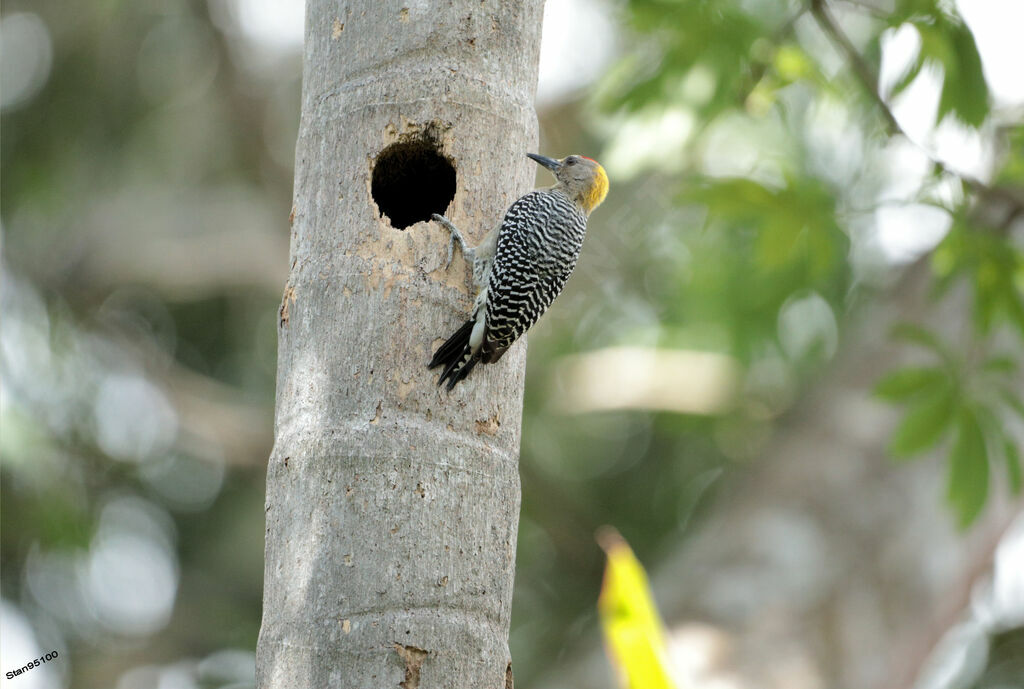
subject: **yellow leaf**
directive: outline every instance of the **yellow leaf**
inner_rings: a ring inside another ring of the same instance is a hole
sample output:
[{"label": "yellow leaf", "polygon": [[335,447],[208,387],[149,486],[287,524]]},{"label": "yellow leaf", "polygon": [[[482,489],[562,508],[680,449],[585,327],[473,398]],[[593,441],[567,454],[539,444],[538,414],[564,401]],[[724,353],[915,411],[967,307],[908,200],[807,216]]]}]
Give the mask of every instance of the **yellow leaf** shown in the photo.
[{"label": "yellow leaf", "polygon": [[665,641],[664,628],[653,599],[645,571],[627,543],[614,528],[605,527],[597,533],[597,540],[606,553],[607,561],[598,607],[608,654],[619,674],[622,689],[679,689],[672,677]]}]

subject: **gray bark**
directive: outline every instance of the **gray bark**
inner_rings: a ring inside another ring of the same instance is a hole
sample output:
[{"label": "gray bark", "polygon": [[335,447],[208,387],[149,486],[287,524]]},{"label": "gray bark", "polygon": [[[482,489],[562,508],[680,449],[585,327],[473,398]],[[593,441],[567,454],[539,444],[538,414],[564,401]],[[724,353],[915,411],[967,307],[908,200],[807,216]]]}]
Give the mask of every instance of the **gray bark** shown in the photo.
[{"label": "gray bark", "polygon": [[475,242],[496,223],[511,202],[529,188],[536,172],[523,153],[535,149],[538,131],[533,107],[543,0],[507,3],[496,0],[307,2],[302,114],[297,147],[290,272],[280,313],[275,443],[268,467],[264,610],[257,655],[257,685],[263,689],[315,687],[505,687],[511,680],[508,635],[520,495],[517,471],[526,344],[516,344],[498,365],[479,368],[450,395],[439,391],[425,366],[434,348],[462,322],[472,305],[466,270],[461,259],[444,269],[448,233],[435,223],[419,222],[399,231],[381,216],[371,194],[371,173],[377,154],[396,141],[425,140],[455,164],[458,188],[446,215]]}]

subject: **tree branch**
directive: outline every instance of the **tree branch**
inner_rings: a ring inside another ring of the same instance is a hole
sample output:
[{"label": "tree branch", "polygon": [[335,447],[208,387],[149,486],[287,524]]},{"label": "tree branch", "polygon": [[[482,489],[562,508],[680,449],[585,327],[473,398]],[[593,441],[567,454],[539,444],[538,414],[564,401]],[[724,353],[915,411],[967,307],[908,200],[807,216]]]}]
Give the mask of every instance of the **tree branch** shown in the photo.
[{"label": "tree branch", "polygon": [[855,76],[865,91],[877,106],[890,136],[901,136],[921,150],[941,173],[955,176],[972,192],[980,197],[997,198],[1009,203],[1019,211],[1024,211],[1024,200],[1011,190],[1000,187],[992,187],[974,176],[952,169],[909,135],[896,119],[889,105],[881,95],[876,74],[839,26],[828,10],[826,0],[810,0],[809,9],[817,24],[847,60]]},{"label": "tree branch", "polygon": [[825,0],[810,0],[810,10],[818,25],[846,58],[864,89],[877,105],[890,135],[901,135],[909,140],[910,138],[899,124],[890,108],[879,92],[878,81],[873,71],[849,39],[835,21],[826,7]]}]

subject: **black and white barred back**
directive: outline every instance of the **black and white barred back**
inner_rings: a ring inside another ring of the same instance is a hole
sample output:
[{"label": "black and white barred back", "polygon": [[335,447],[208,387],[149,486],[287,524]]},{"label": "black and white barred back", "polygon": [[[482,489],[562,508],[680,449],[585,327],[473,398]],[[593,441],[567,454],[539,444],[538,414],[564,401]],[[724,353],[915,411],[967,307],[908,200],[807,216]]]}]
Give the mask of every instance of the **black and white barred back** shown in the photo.
[{"label": "black and white barred back", "polygon": [[577,262],[585,236],[587,217],[560,189],[529,192],[510,207],[503,222],[489,278],[486,305],[486,329],[483,355],[486,363],[493,363],[524,333],[538,320],[562,290]]},{"label": "black and white barred back", "polygon": [[[562,290],[577,262],[585,236],[587,216],[560,188],[530,192],[516,201],[507,211],[500,228],[488,278],[486,299],[478,301],[472,317],[437,350],[428,367],[444,366],[438,385],[446,383],[449,390],[466,377],[478,362],[493,363],[499,360],[508,348],[539,319]],[[485,309],[483,340],[479,350],[473,351],[470,341],[481,308]]]}]

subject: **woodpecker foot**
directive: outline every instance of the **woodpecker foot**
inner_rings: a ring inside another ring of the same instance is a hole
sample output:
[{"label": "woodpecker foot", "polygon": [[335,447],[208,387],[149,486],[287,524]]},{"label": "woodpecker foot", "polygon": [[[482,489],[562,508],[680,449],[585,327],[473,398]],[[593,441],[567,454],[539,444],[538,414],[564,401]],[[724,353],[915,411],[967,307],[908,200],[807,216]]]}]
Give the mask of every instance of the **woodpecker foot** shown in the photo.
[{"label": "woodpecker foot", "polygon": [[453,259],[455,243],[458,243],[465,259],[472,264],[474,257],[474,249],[469,247],[461,233],[446,217],[438,214],[432,214],[432,219],[440,224],[450,232],[450,237],[447,254],[447,261],[445,266],[446,270],[450,265]]}]

